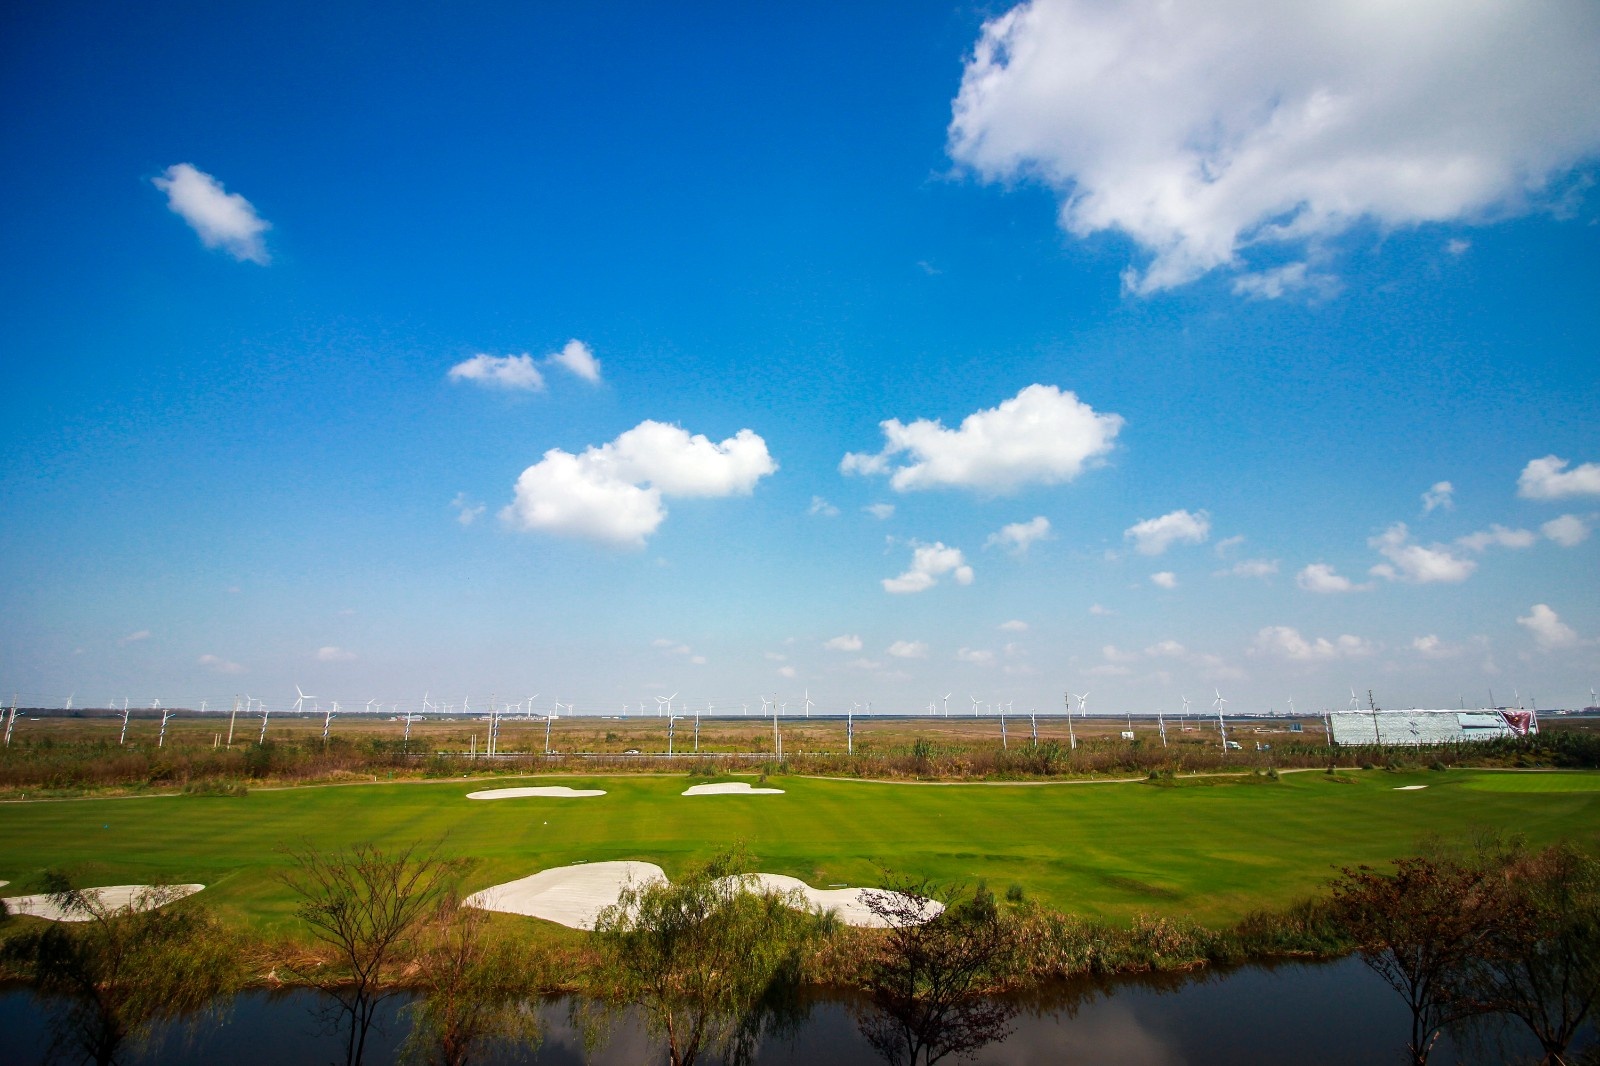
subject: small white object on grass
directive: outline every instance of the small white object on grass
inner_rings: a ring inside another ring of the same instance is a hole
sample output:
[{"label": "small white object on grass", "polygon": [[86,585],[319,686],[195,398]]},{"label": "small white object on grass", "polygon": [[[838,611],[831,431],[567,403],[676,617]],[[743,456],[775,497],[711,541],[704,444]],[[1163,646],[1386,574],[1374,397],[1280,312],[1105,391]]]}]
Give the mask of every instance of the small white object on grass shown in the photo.
[{"label": "small white object on grass", "polygon": [[1393,790],[1402,791],[1411,791],[1424,789],[1428,787],[1427,785],[1415,784],[1414,785],[1398,786]]}]

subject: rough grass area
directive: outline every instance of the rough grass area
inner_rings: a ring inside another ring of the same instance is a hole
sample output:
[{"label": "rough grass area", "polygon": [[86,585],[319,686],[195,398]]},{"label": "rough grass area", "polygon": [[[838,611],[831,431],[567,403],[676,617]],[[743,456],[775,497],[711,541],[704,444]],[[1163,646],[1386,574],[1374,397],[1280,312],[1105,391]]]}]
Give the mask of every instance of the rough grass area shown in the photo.
[{"label": "rough grass area", "polygon": [[[1319,892],[1340,865],[1379,863],[1411,852],[1428,833],[1463,842],[1483,827],[1523,833],[1535,846],[1566,838],[1600,851],[1600,774],[1522,774],[1348,771],[1337,781],[1320,772],[1292,773],[1240,787],[1151,788],[1144,784],[926,785],[781,777],[785,794],[684,799],[685,775],[557,778],[562,785],[605,788],[608,796],[583,800],[533,799],[480,803],[464,799],[482,780],[252,790],[223,800],[179,796],[0,804],[0,879],[11,880],[7,894],[32,892],[47,869],[63,869],[79,884],[202,882],[206,897],[225,917],[268,937],[293,934],[292,900],[279,879],[286,844],[327,848],[367,841],[386,848],[414,841],[440,841],[443,854],[473,859],[462,888],[468,892],[558,865],[610,858],[658,862],[671,876],[733,841],[744,841],[763,872],[795,875],[816,886],[877,884],[886,869],[943,881],[1019,886],[1028,898],[1059,911],[1126,923],[1139,914],[1184,916],[1217,928],[1258,909],[1279,909]],[[1583,787],[1504,792],[1506,782],[1585,782]],[[1429,785],[1424,791],[1394,791],[1408,782]]]}]

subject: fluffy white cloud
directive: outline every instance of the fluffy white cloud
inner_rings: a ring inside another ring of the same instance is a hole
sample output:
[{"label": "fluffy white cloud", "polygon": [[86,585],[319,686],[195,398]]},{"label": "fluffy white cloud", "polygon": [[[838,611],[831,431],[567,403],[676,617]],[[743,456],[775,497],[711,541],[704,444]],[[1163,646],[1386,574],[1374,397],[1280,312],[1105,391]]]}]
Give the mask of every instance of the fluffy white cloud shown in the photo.
[{"label": "fluffy white cloud", "polygon": [[1444,546],[1427,547],[1409,542],[1409,532],[1405,523],[1395,523],[1382,534],[1368,539],[1368,543],[1390,562],[1371,567],[1369,573],[1393,581],[1397,580],[1411,583],[1462,582],[1475,571],[1476,561],[1456,557]]},{"label": "fluffy white cloud", "polygon": [[453,381],[467,381],[489,387],[517,391],[541,391],[545,386],[544,378],[531,356],[526,353],[518,355],[496,356],[480,353],[451,367],[446,376]]},{"label": "fluffy white cloud", "polygon": [[880,520],[886,520],[894,515],[896,509],[894,504],[880,502],[865,506],[862,510],[867,513]]},{"label": "fluffy white cloud", "polygon": [[785,666],[781,667],[776,671],[778,675],[788,679],[794,679],[797,675],[796,669],[792,666]]},{"label": "fluffy white cloud", "polygon": [[1326,661],[1363,657],[1373,653],[1373,646],[1364,639],[1351,635],[1342,635],[1332,641],[1320,637],[1308,642],[1295,628],[1283,626],[1261,628],[1257,635],[1253,651],[1298,661]]},{"label": "fluffy white cloud", "polygon": [[[1588,0],[1553,0],[1533,6],[1414,0],[1403,8],[1345,0],[1313,5],[1246,0],[1178,4],[1161,1],[1031,0],[986,23],[967,63],[949,127],[949,153],[988,180],[1038,179],[1061,193],[1060,225],[1076,237],[1113,229],[1127,234],[1153,258],[1142,274],[1130,267],[1123,281],[1132,292],[1149,293],[1188,282],[1217,267],[1245,267],[1245,249],[1301,259],[1364,218],[1389,227],[1486,217],[1535,207],[1542,191],[1600,148],[1600,25]],[[1294,261],[1273,281],[1254,281],[1257,296],[1295,284]]]},{"label": "fluffy white cloud", "polygon": [[1153,657],[1162,657],[1181,658],[1187,655],[1187,650],[1184,645],[1171,639],[1167,639],[1145,649],[1146,655]]},{"label": "fluffy white cloud", "polygon": [[896,641],[888,647],[887,652],[890,656],[905,659],[922,659],[928,656],[929,648],[925,642],[917,641]]},{"label": "fluffy white cloud", "polygon": [[345,662],[354,661],[357,657],[354,652],[335,646],[323,646],[316,651],[314,657],[318,662]]},{"label": "fluffy white cloud", "polygon": [[118,639],[117,644],[121,647],[151,639],[152,633],[149,629],[142,629],[130,633]]},{"label": "fluffy white cloud", "polygon": [[1583,519],[1575,515],[1566,514],[1545,523],[1541,526],[1541,531],[1547,538],[1564,547],[1573,547],[1587,539],[1591,531],[1589,524]]},{"label": "fluffy white cloud", "polygon": [[1541,603],[1533,606],[1527,616],[1517,617],[1517,623],[1528,629],[1541,649],[1552,650],[1572,647],[1581,642],[1572,628],[1561,621],[1557,613],[1546,604]]},{"label": "fluffy white cloud", "polygon": [[1002,623],[998,628],[1003,631],[1008,632],[1024,632],[1028,631],[1030,627],[1025,621],[1012,619]]},{"label": "fluffy white cloud", "polygon": [[1438,509],[1450,510],[1454,508],[1453,496],[1453,484],[1448,481],[1438,481],[1420,496],[1424,506],[1424,515]]},{"label": "fluffy white cloud", "polygon": [[834,517],[840,514],[839,509],[824,498],[813,494],[807,513],[812,516]]},{"label": "fluffy white cloud", "polygon": [[514,500],[501,511],[501,518],[513,527],[588,538],[624,547],[641,547],[667,516],[662,497],[719,497],[750,494],[758,480],[777,470],[762,438],[747,428],[718,444],[673,425],[647,420],[605,445],[589,447],[579,456],[554,448],[517,478]]},{"label": "fluffy white cloud", "polygon": [[963,646],[957,652],[955,657],[958,661],[981,666],[988,666],[993,664],[995,660],[994,652],[987,650],[971,649]]},{"label": "fluffy white cloud", "polygon": [[577,339],[570,339],[560,351],[550,355],[547,361],[560,366],[577,376],[593,384],[598,384],[601,378],[601,365],[588,345]]},{"label": "fluffy white cloud", "polygon": [[992,534],[986,540],[985,547],[996,546],[1002,547],[1014,554],[1020,556],[1026,554],[1030,546],[1037,541],[1049,538],[1052,524],[1043,516],[1037,516],[1027,522],[1011,523]]},{"label": "fluffy white cloud", "polygon": [[1600,463],[1588,462],[1567,471],[1569,461],[1552,455],[1538,459],[1530,460],[1518,477],[1518,495],[1525,498],[1541,500],[1552,500],[1575,496],[1600,495]]},{"label": "fluffy white cloud", "polygon": [[1113,614],[1113,611],[1097,603],[1089,605],[1088,611],[1091,615],[1098,616],[1107,616]]},{"label": "fluffy white cloud", "polygon": [[1447,644],[1436,635],[1428,634],[1414,639],[1411,646],[1416,652],[1426,658],[1439,659],[1454,657],[1460,653],[1461,649]]},{"label": "fluffy white cloud", "polygon": [[1165,589],[1173,589],[1177,587],[1178,582],[1175,573],[1168,571],[1162,571],[1150,575],[1150,581],[1154,584]]},{"label": "fluffy white cloud", "polygon": [[207,248],[221,248],[240,261],[251,261],[265,266],[270,260],[261,237],[271,225],[259,217],[250,202],[237,193],[227,193],[215,178],[186,162],[167,167],[163,175],[152,179],[152,184],[166,194],[169,209],[183,218],[198,235]]},{"label": "fluffy white cloud", "polygon": [[[1117,414],[1099,414],[1070,391],[1035,383],[999,405],[967,416],[958,429],[950,430],[937,420],[919,419],[907,425],[894,418],[879,424],[887,443],[877,454],[847,453],[840,465],[841,472],[870,475],[890,473],[890,485],[897,491],[950,487],[970,489],[987,494],[1005,493],[1033,484],[1053,484],[1071,480],[1110,451],[1125,421]],[[907,460],[896,466],[897,456]]]},{"label": "fluffy white cloud", "polygon": [[1210,529],[1209,515],[1204,510],[1193,513],[1186,510],[1177,510],[1159,517],[1144,520],[1125,530],[1124,538],[1134,543],[1135,550],[1141,554],[1153,556],[1162,554],[1175,543],[1203,543],[1209,535]]},{"label": "fluffy white cloud", "polygon": [[947,547],[941,541],[928,545],[913,542],[913,558],[910,568],[896,578],[883,579],[882,585],[889,593],[904,594],[923,591],[935,585],[939,577],[949,573],[958,584],[967,585],[973,581],[974,575],[972,568],[967,564],[960,549]]},{"label": "fluffy white cloud", "polygon": [[238,663],[227,660],[213,654],[203,654],[197,660],[197,664],[208,668],[220,674],[235,675],[245,672],[245,667]]},{"label": "fluffy white cloud", "polygon": [[1352,591],[1362,588],[1336,572],[1332,566],[1324,563],[1317,563],[1305,566],[1296,576],[1296,583],[1302,590],[1320,593],[1340,593]]},{"label": "fluffy white cloud", "polygon": [[823,647],[829,650],[848,652],[859,652],[864,645],[859,635],[841,635],[825,641]]},{"label": "fluffy white cloud", "polygon": [[1246,559],[1240,561],[1230,568],[1214,572],[1214,576],[1229,576],[1255,578],[1265,578],[1279,573],[1280,561],[1276,559]]},{"label": "fluffy white cloud", "polygon": [[1456,544],[1469,550],[1481,552],[1492,546],[1513,549],[1523,549],[1533,546],[1538,538],[1530,530],[1512,529],[1493,523],[1489,529],[1475,532],[1457,539]]}]

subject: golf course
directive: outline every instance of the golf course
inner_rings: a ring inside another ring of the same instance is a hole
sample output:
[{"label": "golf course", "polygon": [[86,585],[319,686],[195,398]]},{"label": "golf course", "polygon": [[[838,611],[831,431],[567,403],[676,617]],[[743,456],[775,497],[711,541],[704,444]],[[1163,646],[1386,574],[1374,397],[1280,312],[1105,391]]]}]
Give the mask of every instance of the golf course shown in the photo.
[{"label": "golf course", "polygon": [[1342,770],[1114,782],[1018,784],[849,781],[774,774],[765,783],[782,794],[681,794],[706,780],[681,774],[495,779],[494,786],[559,784],[604,795],[574,797],[526,796],[482,802],[467,797],[487,784],[479,778],[251,790],[242,796],[177,795],[0,803],[0,876],[8,896],[36,891],[47,870],[62,871],[79,885],[204,883],[203,897],[224,919],[266,936],[294,935],[293,898],[279,878],[294,847],[327,851],[362,842],[386,849],[437,844],[440,855],[470,860],[460,888],[469,892],[561,865],[627,859],[657,863],[671,876],[733,842],[743,842],[760,872],[794,876],[815,887],[879,885],[887,872],[949,885],[985,881],[996,893],[1014,890],[1059,911],[1123,922],[1140,913],[1186,917],[1214,927],[1316,894],[1340,867],[1412,855],[1429,834],[1460,844],[1485,828],[1522,835],[1535,847],[1568,838],[1589,851],[1600,847],[1600,772]]}]

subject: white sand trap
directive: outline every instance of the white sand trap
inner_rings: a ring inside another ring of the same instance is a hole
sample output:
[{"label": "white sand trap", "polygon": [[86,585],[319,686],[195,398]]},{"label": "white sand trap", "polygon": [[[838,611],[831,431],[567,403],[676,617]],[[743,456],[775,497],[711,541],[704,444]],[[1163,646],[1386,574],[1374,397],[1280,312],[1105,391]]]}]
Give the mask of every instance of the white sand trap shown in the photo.
[{"label": "white sand trap", "polygon": [[666,879],[664,871],[652,863],[633,861],[608,861],[549,869],[521,879],[492,887],[473,894],[463,901],[466,905],[488,910],[538,917],[573,928],[589,930],[601,910],[616,903],[624,886]]},{"label": "white sand trap", "polygon": [[477,800],[505,799],[531,797],[558,798],[581,798],[602,796],[607,793],[603,790],[586,790],[574,789],[567,786],[539,786],[535,787],[515,787],[476,791],[468,794],[466,798]]},{"label": "white sand trap", "polygon": [[[841,921],[854,927],[884,928],[890,924],[872,911],[867,901],[874,896],[891,896],[896,894],[883,889],[859,888],[817,889],[794,877],[771,874],[751,874],[752,887],[759,891],[783,893],[799,890],[813,908],[834,912]],[[923,899],[921,903],[921,922],[930,921],[944,911],[944,905],[935,900]]]},{"label": "white sand trap", "polygon": [[772,788],[756,787],[744,782],[727,782],[696,785],[692,786],[680,795],[689,796],[737,794],[784,794],[784,790]]},{"label": "white sand trap", "polygon": [[[201,884],[184,884],[159,887],[153,890],[147,885],[123,885],[83,889],[84,896],[94,896],[99,904],[111,910],[133,909],[142,910],[162,906],[201,891],[205,886]],[[61,909],[49,894],[40,894],[5,898],[4,902],[12,915],[30,915],[54,921],[79,922],[92,920],[90,915],[75,911],[70,913]]]},{"label": "white sand trap", "polygon": [[1393,790],[1402,791],[1409,791],[1425,789],[1430,786],[1424,785],[1409,785],[1405,786],[1398,786]]}]

